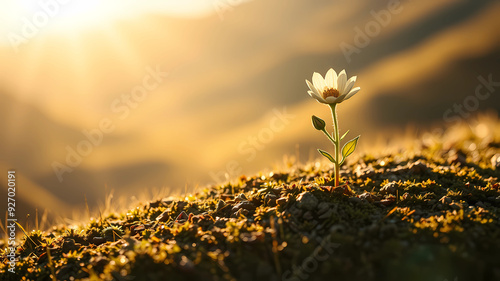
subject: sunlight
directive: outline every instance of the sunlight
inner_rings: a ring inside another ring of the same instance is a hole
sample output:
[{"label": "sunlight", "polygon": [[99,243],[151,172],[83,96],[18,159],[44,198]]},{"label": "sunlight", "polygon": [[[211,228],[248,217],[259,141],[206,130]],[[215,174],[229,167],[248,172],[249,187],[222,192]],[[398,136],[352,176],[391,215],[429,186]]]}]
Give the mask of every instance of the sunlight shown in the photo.
[{"label": "sunlight", "polygon": [[48,0],[42,1],[22,0],[6,5],[0,14],[7,23],[11,32],[17,32],[15,31],[25,32],[30,29],[32,30],[37,29],[74,29],[80,27],[87,27],[90,25],[100,24],[104,20],[112,18],[112,2],[102,2],[97,0],[75,1]]},{"label": "sunlight", "polygon": [[20,0],[18,1],[1,1],[0,18],[3,23],[0,27],[0,32],[8,35],[0,39],[1,40],[9,39],[7,43],[12,43],[14,37],[17,41],[30,38],[43,32],[69,32],[77,32],[83,29],[99,28],[105,25],[126,17],[137,17],[146,14],[160,13],[166,15],[180,17],[197,17],[206,15],[215,11],[212,2],[200,0],[171,1],[155,0],[144,2],[133,0],[111,0],[107,1],[91,0]]}]

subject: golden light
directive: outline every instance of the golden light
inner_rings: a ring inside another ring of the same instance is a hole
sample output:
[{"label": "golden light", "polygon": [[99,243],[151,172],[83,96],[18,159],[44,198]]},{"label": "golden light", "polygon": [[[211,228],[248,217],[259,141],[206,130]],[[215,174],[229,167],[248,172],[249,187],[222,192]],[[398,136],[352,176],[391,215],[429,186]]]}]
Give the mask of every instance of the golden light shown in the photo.
[{"label": "golden light", "polygon": [[7,34],[7,39],[12,43],[14,37],[28,38],[35,34],[44,32],[61,31],[77,32],[82,29],[95,28],[99,28],[120,18],[140,16],[147,13],[159,13],[176,16],[187,17],[195,17],[205,15],[213,11],[214,7],[210,2],[198,0],[170,1],[155,0],[146,2],[127,0],[120,1],[114,0],[105,1],[93,0],[20,0],[16,1],[1,1],[2,7],[0,11],[0,18],[4,21],[0,30],[3,34]]}]

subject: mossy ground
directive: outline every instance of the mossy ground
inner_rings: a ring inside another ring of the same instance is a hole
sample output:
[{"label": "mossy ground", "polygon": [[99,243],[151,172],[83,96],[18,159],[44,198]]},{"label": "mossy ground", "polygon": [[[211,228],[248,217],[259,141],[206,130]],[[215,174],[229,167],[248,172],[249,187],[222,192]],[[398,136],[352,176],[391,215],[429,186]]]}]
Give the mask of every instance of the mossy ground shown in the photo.
[{"label": "mossy ground", "polygon": [[314,163],[280,172],[250,177],[242,176],[235,182],[205,189],[193,195],[150,202],[123,213],[113,213],[73,230],[58,226],[49,232],[33,231],[17,250],[16,275],[7,272],[7,252],[0,252],[1,280],[79,280],[378,280],[500,280],[500,216],[499,163],[500,144],[497,134],[480,137],[472,133],[450,138],[453,131],[441,136],[428,136],[411,149],[376,157],[366,154],[342,167],[343,186],[332,190],[332,168]]}]

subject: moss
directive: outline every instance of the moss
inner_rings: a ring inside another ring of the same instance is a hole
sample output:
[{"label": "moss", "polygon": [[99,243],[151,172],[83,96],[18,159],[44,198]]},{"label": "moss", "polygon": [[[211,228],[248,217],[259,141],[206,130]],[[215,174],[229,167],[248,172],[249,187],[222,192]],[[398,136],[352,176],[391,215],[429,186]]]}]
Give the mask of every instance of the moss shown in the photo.
[{"label": "moss", "polygon": [[[333,172],[314,163],[284,171],[238,178],[236,182],[205,188],[198,193],[184,197],[157,200],[120,213],[115,213],[73,229],[62,226],[47,232],[32,232],[18,249],[19,260],[15,269],[28,280],[51,280],[51,273],[46,252],[51,253],[56,279],[124,280],[275,280],[363,280],[500,280],[500,210],[499,171],[491,164],[491,157],[500,152],[497,135],[485,140],[469,134],[449,142],[449,136],[434,137],[431,145],[425,140],[402,153],[379,155],[364,155],[344,167],[342,174],[344,186],[332,190]],[[1,280],[18,280],[18,276],[3,274]],[[1,262],[0,272],[5,272],[8,263]],[[1,251],[0,259],[6,261],[6,252]]]}]

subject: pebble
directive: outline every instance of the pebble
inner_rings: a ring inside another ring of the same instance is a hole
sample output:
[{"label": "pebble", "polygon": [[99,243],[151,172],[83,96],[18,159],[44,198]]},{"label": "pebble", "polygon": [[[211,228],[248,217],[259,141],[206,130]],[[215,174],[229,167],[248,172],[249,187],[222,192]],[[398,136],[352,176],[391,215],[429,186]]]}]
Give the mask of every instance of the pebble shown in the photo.
[{"label": "pebble", "polygon": [[159,215],[156,219],[157,221],[164,222],[168,221],[169,217],[168,212],[169,214],[169,209],[166,210]]},{"label": "pebble", "polygon": [[297,216],[297,217],[302,215],[303,213],[304,212],[300,209],[298,209],[295,205],[291,205],[293,206],[289,209],[290,214],[292,214],[292,216]]},{"label": "pebble", "polygon": [[345,232],[345,228],[344,226],[340,224],[337,224],[330,227],[330,233],[341,233]]},{"label": "pebble", "polygon": [[329,210],[329,206],[327,202],[322,202],[318,205],[318,209],[317,213],[320,215],[328,211]]},{"label": "pebble", "polygon": [[131,229],[131,234],[129,235],[133,236],[137,234],[138,233],[143,232],[141,231],[145,230],[145,225],[141,224],[141,225],[132,226]]},{"label": "pebble", "polygon": [[175,221],[178,222],[183,222],[187,220],[188,220],[189,217],[183,210],[177,217]]},{"label": "pebble", "polygon": [[409,169],[410,173],[417,174],[422,174],[426,172],[427,170],[427,165],[423,163],[419,160],[410,165]]},{"label": "pebble", "polygon": [[365,200],[369,202],[373,202],[374,200],[374,199],[370,192],[364,192],[364,193],[358,196],[361,200]]},{"label": "pebble", "polygon": [[390,197],[392,198],[382,199],[380,202],[381,204],[385,206],[389,206],[390,205],[396,201],[395,198],[396,197]]},{"label": "pebble", "polygon": [[103,237],[97,236],[99,237],[93,237],[92,242],[93,244],[98,245],[102,244],[106,242],[106,239]]},{"label": "pebble", "polygon": [[307,212],[303,214],[303,218],[307,220],[312,220],[314,218],[311,211],[307,211]]},{"label": "pebble", "polygon": [[79,248],[76,244],[74,239],[70,238],[65,238],[62,245],[62,250],[65,254],[66,253],[70,251],[77,250]]},{"label": "pebble", "polygon": [[238,195],[235,199],[236,202],[246,201],[248,200],[245,194],[242,193]]},{"label": "pebble", "polygon": [[326,219],[332,217],[333,213],[334,215],[334,210],[332,209],[327,210],[325,213],[324,213],[319,216],[319,219]]},{"label": "pebble", "polygon": [[232,208],[232,212],[235,213],[240,209],[251,210],[255,210],[255,207],[251,202],[247,201],[243,201],[237,204]]},{"label": "pebble", "polygon": [[318,199],[310,192],[304,192],[300,194],[299,195],[297,199],[297,207],[301,209],[310,210],[312,211],[313,210],[317,207],[318,203]]},{"label": "pebble", "polygon": [[493,169],[499,169],[500,167],[500,154],[496,154],[491,158],[491,162]]},{"label": "pebble", "polygon": [[393,182],[391,182],[383,186],[380,190],[381,193],[384,194],[395,194],[397,190],[397,183]]},{"label": "pebble", "polygon": [[218,211],[222,209],[222,208],[226,206],[226,203],[222,200],[220,198],[217,204],[216,211]]}]

